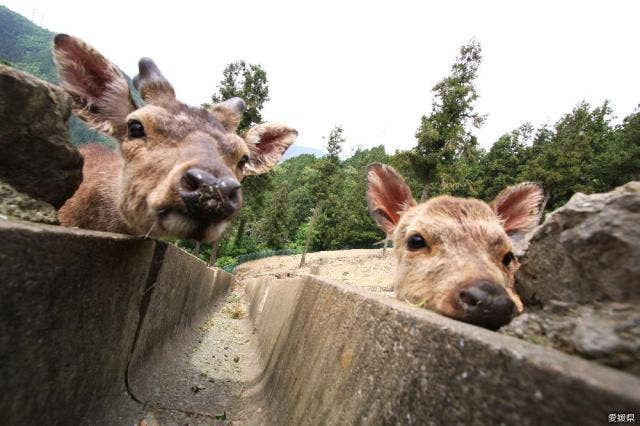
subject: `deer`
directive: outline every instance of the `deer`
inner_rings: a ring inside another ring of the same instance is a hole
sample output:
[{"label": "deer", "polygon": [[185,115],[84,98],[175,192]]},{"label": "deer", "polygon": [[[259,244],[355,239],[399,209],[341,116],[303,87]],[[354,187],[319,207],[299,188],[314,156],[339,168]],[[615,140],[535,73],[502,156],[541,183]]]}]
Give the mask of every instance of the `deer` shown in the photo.
[{"label": "deer", "polygon": [[54,39],[53,54],[61,85],[73,100],[73,112],[88,125],[117,140],[117,151],[95,143],[84,145],[80,149],[84,159],[83,181],[76,192],[59,210],[59,222],[65,226],[151,237],[170,237],[214,243],[237,214],[243,203],[241,183],[245,176],[266,173],[277,163],[299,133],[294,129],[274,122],[254,125],[241,137],[236,132],[246,106],[241,98],[232,98],[209,107],[192,107],[178,101],[173,87],[150,58],[141,58],[138,65],[139,71],[133,82],[144,103],[134,101],[128,84],[121,71],[95,49],[80,39],[66,34],[57,34]]},{"label": "deer", "polygon": [[535,227],[539,220],[538,210],[543,199],[543,189],[535,183],[526,182],[505,188],[489,204],[475,198],[463,198],[446,195],[437,196],[418,203],[412,197],[410,189],[400,174],[390,166],[374,162],[367,167],[367,202],[369,211],[375,222],[393,241],[396,266],[393,281],[394,290],[398,299],[452,318],[493,330],[509,323],[513,317],[523,311],[523,305],[514,288],[514,274],[520,265],[513,252],[513,242],[520,239]]}]

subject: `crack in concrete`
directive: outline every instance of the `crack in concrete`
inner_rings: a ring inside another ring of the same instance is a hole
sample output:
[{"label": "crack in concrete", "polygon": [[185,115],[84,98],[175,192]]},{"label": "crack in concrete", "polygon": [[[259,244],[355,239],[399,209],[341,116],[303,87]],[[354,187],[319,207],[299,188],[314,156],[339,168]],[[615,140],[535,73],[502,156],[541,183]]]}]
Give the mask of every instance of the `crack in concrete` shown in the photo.
[{"label": "crack in concrete", "polygon": [[129,371],[135,349],[136,349],[140,333],[145,320],[148,307],[156,285],[158,275],[163,262],[165,253],[168,245],[155,243],[155,247],[152,260],[149,269],[142,298],[140,304],[138,323],[128,358],[124,376],[125,380],[125,387],[128,394],[132,400],[139,404],[145,404],[136,397],[131,388],[129,381]]},{"label": "crack in concrete", "polygon": [[201,417],[212,420],[225,420],[220,418],[226,416],[226,412],[220,416],[159,405],[151,401],[143,401],[134,394],[129,381],[131,362],[132,362],[134,353],[137,347],[138,341],[157,282],[158,276],[164,260],[167,245],[163,244],[156,244],[146,281],[140,304],[138,323],[128,358],[124,376],[126,393],[133,401],[143,407],[145,411],[149,409],[168,412],[176,412],[191,417]]},{"label": "crack in concrete", "polygon": [[159,411],[171,412],[171,411],[180,413],[190,417],[203,417],[212,420],[226,420],[221,417],[226,417],[226,412],[221,415],[213,415],[197,412],[186,410],[166,407],[151,403],[143,405],[145,406],[143,407],[153,409]]}]

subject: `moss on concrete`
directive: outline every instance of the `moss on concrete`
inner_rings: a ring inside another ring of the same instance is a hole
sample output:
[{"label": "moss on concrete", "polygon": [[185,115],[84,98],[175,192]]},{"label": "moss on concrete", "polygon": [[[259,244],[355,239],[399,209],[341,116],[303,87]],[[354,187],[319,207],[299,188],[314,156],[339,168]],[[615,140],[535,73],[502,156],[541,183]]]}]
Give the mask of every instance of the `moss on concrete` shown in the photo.
[{"label": "moss on concrete", "polygon": [[58,224],[57,213],[53,206],[45,202],[34,199],[27,195],[16,190],[10,185],[0,180],[0,215],[8,218],[48,224]]}]

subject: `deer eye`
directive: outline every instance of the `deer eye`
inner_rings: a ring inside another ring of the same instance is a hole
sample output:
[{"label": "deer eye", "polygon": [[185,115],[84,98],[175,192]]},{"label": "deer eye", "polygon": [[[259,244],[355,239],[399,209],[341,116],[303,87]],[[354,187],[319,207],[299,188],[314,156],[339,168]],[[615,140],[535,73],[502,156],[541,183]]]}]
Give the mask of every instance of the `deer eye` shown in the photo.
[{"label": "deer eye", "polygon": [[418,234],[412,234],[407,240],[407,248],[411,251],[416,251],[420,249],[424,248],[427,246],[426,242],[422,236]]},{"label": "deer eye", "polygon": [[505,267],[508,267],[515,259],[515,257],[513,253],[512,252],[508,252],[503,258],[502,262]]},{"label": "deer eye", "polygon": [[129,138],[141,138],[145,136],[145,133],[143,125],[137,120],[131,120],[127,123],[128,129],[128,134]]},{"label": "deer eye", "polygon": [[248,155],[243,155],[243,156],[238,163],[238,167],[239,169],[243,169],[249,160],[249,159]]}]

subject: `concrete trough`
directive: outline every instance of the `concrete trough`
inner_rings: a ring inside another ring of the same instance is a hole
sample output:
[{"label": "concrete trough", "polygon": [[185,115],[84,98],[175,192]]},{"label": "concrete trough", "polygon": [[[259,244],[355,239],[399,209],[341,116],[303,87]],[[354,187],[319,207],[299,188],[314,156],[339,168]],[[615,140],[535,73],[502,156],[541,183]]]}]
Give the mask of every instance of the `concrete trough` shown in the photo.
[{"label": "concrete trough", "polygon": [[186,333],[206,315],[215,299],[227,290],[233,277],[223,271],[211,269],[194,257],[165,243],[120,235],[0,220],[0,424],[7,425],[130,424],[144,415],[145,409],[130,388],[128,377],[130,370],[145,369],[145,358]]},{"label": "concrete trough", "polygon": [[635,414],[636,420],[640,411],[640,379],[572,356],[444,317],[426,310],[411,307],[394,299],[324,280],[313,275],[301,279],[269,281],[265,279],[249,283],[247,290],[251,318],[257,330],[259,357],[265,371],[262,384],[269,417],[282,424],[565,424],[593,425],[608,423],[610,414]]},{"label": "concrete trough", "polygon": [[418,309],[392,299],[311,276],[285,280],[260,279],[248,283],[245,295],[249,316],[237,320],[225,310],[233,303],[226,294],[234,278],[165,243],[126,236],[0,220],[0,423],[4,425],[80,424],[101,425],[206,425],[230,422],[249,424],[604,424],[611,414],[640,414],[640,379],[606,367]]}]

